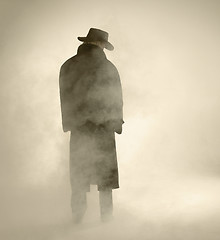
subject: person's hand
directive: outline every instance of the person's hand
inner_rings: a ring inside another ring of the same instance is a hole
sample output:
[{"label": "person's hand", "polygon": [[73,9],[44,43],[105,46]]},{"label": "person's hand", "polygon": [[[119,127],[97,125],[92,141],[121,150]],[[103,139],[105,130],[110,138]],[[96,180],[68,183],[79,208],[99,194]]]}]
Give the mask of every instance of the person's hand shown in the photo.
[{"label": "person's hand", "polygon": [[111,120],[110,123],[111,129],[118,134],[121,134],[122,132],[122,121],[120,120]]},{"label": "person's hand", "polygon": [[64,126],[63,127],[63,132],[67,132],[71,130],[67,127],[65,126]]},{"label": "person's hand", "polygon": [[122,125],[121,121],[116,121],[118,122],[114,124],[114,130],[117,134],[121,134],[122,132]]}]

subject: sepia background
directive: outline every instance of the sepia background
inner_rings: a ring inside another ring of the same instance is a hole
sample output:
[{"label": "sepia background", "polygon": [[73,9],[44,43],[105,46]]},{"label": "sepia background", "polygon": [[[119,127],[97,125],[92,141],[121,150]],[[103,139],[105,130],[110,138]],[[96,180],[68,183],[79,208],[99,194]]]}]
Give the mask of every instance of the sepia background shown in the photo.
[{"label": "sepia background", "polygon": [[[152,239],[159,240],[170,239],[193,239],[210,240],[219,239],[220,205],[220,125],[220,74],[220,2],[216,0],[121,0],[51,1],[0,0],[0,21],[1,29],[0,52],[1,64],[0,107],[0,151],[1,161],[0,174],[1,178],[0,217],[1,238],[5,240],[55,239]],[[88,209],[83,225],[75,228],[71,226],[70,192],[68,159],[69,155],[69,133],[62,133],[58,79],[60,66],[67,59],[75,54],[79,43],[77,36],[86,36],[90,27],[100,28],[110,33],[109,40],[115,47],[114,52],[105,51],[107,56],[118,68],[122,82],[124,101],[124,116],[123,135],[116,135],[120,180],[120,189],[114,191],[115,219],[110,223],[100,225],[97,188],[93,186],[88,196]]]}]

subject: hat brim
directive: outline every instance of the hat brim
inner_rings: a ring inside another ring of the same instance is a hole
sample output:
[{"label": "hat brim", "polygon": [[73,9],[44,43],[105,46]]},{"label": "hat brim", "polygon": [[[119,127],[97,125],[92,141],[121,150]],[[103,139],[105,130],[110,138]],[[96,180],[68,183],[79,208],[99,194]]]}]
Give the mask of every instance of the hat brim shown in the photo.
[{"label": "hat brim", "polygon": [[[114,50],[114,47],[110,42],[106,41],[101,41],[105,44],[105,48],[111,51]],[[91,40],[86,37],[78,37],[78,40],[84,42],[92,42],[92,40]]]}]

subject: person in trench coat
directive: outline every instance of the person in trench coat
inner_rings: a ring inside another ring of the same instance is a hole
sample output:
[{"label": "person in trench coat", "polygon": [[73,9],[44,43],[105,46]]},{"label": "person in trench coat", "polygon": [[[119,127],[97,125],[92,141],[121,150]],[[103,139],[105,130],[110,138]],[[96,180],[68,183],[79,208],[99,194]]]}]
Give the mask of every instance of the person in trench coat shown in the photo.
[{"label": "person in trench coat", "polygon": [[87,207],[86,193],[90,191],[90,185],[95,183],[98,187],[100,206],[100,214],[103,221],[110,219],[113,211],[112,194],[112,189],[119,189],[118,170],[115,141],[115,133],[122,134],[123,115],[122,110],[123,106],[121,82],[117,69],[106,57],[103,49],[113,50],[114,48],[108,40],[108,33],[99,29],[91,28],[86,37],[77,37],[83,44],[79,46],[76,55],[67,60],[61,67],[59,81],[63,131],[66,132],[71,131],[70,142],[70,180],[72,191],[71,204],[74,223],[81,222]]}]

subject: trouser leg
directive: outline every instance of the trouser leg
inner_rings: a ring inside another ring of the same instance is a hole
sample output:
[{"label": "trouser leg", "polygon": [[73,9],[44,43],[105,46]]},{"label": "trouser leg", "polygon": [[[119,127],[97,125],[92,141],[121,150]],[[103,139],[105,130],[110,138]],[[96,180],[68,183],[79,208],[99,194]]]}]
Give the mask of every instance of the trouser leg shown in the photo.
[{"label": "trouser leg", "polygon": [[77,190],[79,191],[72,191],[71,202],[72,212],[73,222],[76,223],[80,223],[82,220],[87,208],[87,202],[86,193],[85,191],[81,191]]},{"label": "trouser leg", "polygon": [[111,219],[112,218],[113,210],[113,206],[112,193],[112,189],[107,189],[109,190],[105,190],[99,191],[99,195],[100,211],[101,218],[103,221],[107,221]]}]

